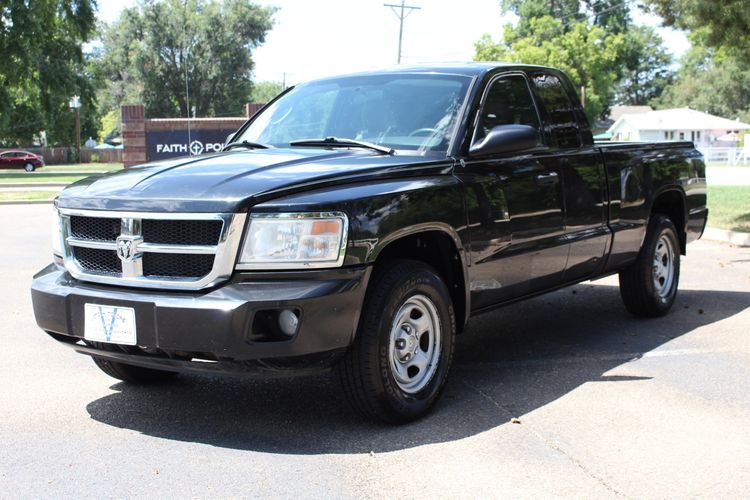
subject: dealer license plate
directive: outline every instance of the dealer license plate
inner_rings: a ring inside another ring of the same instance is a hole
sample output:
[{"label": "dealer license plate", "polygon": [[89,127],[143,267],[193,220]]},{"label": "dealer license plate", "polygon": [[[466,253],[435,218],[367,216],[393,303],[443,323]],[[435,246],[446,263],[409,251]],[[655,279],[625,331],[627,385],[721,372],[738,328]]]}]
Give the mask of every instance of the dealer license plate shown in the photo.
[{"label": "dealer license plate", "polygon": [[84,338],[87,340],[128,345],[136,345],[136,329],[135,312],[133,308],[92,304],[84,304]]}]

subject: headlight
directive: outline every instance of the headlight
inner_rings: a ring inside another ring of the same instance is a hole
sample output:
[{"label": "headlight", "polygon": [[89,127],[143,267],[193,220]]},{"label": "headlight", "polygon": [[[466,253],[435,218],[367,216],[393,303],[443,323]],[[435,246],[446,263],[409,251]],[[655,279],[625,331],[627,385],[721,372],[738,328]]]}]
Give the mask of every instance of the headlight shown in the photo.
[{"label": "headlight", "polygon": [[314,267],[320,268],[341,266],[344,258],[347,240],[348,222],[347,216],[340,212],[318,213],[251,214],[249,223],[237,269],[294,269]]},{"label": "headlight", "polygon": [[54,208],[53,211],[51,223],[51,237],[52,249],[53,255],[61,257],[63,256],[63,239],[61,221],[57,208]]}]

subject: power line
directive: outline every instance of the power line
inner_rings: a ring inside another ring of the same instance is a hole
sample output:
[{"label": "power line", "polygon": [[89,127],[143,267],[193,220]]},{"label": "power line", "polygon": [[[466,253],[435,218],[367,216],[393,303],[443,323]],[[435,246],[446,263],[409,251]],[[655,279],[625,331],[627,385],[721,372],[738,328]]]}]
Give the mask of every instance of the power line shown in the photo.
[{"label": "power line", "polygon": [[[384,6],[389,7],[399,19],[400,25],[399,30],[398,53],[397,60],[397,64],[400,64],[401,60],[402,43],[403,31],[403,26],[405,18],[409,16],[413,11],[421,9],[421,7],[411,6],[405,5],[405,0],[401,0],[400,5],[394,4],[384,4]],[[404,11],[408,9],[408,11]]]}]

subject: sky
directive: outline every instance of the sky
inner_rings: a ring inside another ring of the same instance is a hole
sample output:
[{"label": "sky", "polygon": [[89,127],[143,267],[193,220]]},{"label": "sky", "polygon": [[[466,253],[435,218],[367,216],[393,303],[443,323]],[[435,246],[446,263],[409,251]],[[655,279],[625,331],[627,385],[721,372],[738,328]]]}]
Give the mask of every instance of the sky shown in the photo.
[{"label": "sky", "polygon": [[[383,3],[398,4],[400,0],[255,0],[259,5],[280,7],[275,17],[276,24],[269,33],[264,44],[253,51],[255,81],[274,80],[290,85],[316,78],[396,65],[397,58],[399,22],[396,14]],[[471,61],[474,54],[474,43],[485,33],[491,34],[495,39],[499,38],[503,25],[512,20],[512,16],[501,17],[498,0],[407,0],[407,5],[419,6],[405,19],[402,46],[402,64],[433,62]],[[677,58],[688,49],[687,39],[682,32],[659,27],[659,18],[633,11],[636,23],[657,27],[668,48]],[[108,22],[116,20],[122,8],[135,4],[135,0],[99,0],[99,19]]]}]

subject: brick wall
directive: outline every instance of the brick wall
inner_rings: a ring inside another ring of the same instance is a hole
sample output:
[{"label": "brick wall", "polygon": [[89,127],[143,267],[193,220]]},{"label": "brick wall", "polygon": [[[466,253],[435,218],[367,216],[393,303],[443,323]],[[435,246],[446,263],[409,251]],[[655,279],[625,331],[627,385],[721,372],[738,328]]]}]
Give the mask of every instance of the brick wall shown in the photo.
[{"label": "brick wall", "polygon": [[200,118],[187,119],[183,118],[176,118],[162,119],[154,118],[146,119],[145,114],[145,107],[141,105],[129,105],[121,107],[122,133],[124,150],[122,156],[125,167],[136,165],[149,161],[147,149],[146,134],[150,131],[158,131],[175,132],[188,130],[188,121],[190,130],[214,130],[219,129],[236,130],[241,126],[263,106],[263,104],[249,103],[245,106],[246,116],[242,117]]},{"label": "brick wall", "polygon": [[135,165],[147,162],[146,153],[146,142],[145,107],[142,105],[126,105],[121,107],[121,115],[123,146],[123,163],[126,168]]}]

